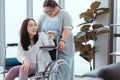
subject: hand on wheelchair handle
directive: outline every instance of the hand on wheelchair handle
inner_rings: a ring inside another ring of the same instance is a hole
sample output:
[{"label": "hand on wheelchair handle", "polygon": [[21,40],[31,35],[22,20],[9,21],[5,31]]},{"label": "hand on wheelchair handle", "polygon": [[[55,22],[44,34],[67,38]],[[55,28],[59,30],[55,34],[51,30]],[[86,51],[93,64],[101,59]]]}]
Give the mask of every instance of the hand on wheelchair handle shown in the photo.
[{"label": "hand on wheelchair handle", "polygon": [[65,48],[65,43],[62,41],[61,40],[58,44],[58,49],[59,51],[63,51]]},{"label": "hand on wheelchair handle", "polygon": [[50,40],[53,40],[54,39],[53,35],[58,33],[55,31],[48,31],[47,33]]}]

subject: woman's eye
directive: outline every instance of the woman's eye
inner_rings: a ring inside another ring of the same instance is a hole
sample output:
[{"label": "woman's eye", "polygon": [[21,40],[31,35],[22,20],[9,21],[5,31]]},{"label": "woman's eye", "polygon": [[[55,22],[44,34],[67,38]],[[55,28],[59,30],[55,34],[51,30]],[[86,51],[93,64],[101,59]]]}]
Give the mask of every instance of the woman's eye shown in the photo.
[{"label": "woman's eye", "polygon": [[37,24],[34,24],[34,26],[37,26]]},{"label": "woman's eye", "polygon": [[34,25],[29,25],[31,27]]}]

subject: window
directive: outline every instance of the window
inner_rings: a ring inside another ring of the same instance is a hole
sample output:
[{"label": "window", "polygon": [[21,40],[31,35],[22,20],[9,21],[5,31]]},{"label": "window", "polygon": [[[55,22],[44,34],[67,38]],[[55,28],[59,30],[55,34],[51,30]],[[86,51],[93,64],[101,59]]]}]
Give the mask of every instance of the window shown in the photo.
[{"label": "window", "polygon": [[[116,51],[119,51],[120,53],[120,47],[119,49],[120,44],[119,40],[120,42],[120,14],[119,16],[120,12],[120,1],[118,0],[116,0],[117,4],[116,2],[117,6],[116,4],[117,9],[116,7],[117,10],[116,11],[117,16],[116,14],[116,20],[117,24],[116,22],[117,26],[115,26],[115,34],[117,34],[116,39],[116,44],[115,42],[116,46]],[[116,62],[119,62],[120,60],[120,58],[119,60],[120,56],[117,56],[116,58]]]},{"label": "window", "polygon": [[[113,5],[114,11],[114,23],[113,27],[114,29],[113,34],[114,32],[113,40],[114,38],[113,47],[114,48],[113,52],[120,52],[120,47],[119,49],[120,43],[120,14],[119,16],[120,12],[120,1],[118,0],[114,0],[114,7]],[[113,58],[113,62],[115,60],[115,62],[119,62],[120,60],[120,56],[116,56],[115,59]]]},{"label": "window", "polygon": [[[6,36],[6,44],[9,43],[17,43],[19,40],[19,32],[21,25],[22,21],[26,18],[26,10],[27,12],[26,7],[26,0],[5,0],[5,26],[6,34],[5,32]],[[7,51],[7,56],[12,57],[10,56],[15,56],[16,52],[16,49],[10,48],[8,48]]]},{"label": "window", "polygon": [[33,0],[33,17],[37,22],[40,16],[43,12],[43,4],[44,0]]}]

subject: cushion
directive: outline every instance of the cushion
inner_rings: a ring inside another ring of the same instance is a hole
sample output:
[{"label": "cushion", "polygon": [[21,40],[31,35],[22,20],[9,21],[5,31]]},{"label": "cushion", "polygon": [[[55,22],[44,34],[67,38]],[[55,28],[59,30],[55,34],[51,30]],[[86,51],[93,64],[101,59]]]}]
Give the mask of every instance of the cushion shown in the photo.
[{"label": "cushion", "polygon": [[108,66],[107,66],[102,77],[106,80],[120,80],[120,62],[112,64]]},{"label": "cushion", "polygon": [[99,68],[94,70],[93,70],[86,73],[81,76],[82,77],[101,77],[103,74],[105,69],[103,68]]},{"label": "cushion", "polygon": [[6,68],[9,68],[17,65],[21,65],[21,63],[17,61],[19,60],[15,59],[17,58],[15,57],[11,58],[6,58],[6,66],[5,64]]},{"label": "cushion", "polygon": [[[88,72],[85,74],[81,76],[83,78],[82,80],[84,80],[85,77],[85,80],[89,80],[90,79],[90,80],[95,80],[91,78],[98,78],[99,77],[99,78],[103,78],[104,80],[120,80],[120,62],[117,62],[117,63],[113,63],[114,64],[107,65],[98,69],[95,69],[95,70]],[[89,78],[89,79],[86,78]],[[97,80],[97,79],[96,79]],[[99,79],[98,80],[99,80]]]}]

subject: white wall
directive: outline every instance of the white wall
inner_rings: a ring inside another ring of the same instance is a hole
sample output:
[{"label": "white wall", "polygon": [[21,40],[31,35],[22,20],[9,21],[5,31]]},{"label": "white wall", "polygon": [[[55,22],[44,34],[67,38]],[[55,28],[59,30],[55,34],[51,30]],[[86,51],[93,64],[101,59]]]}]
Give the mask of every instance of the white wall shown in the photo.
[{"label": "white wall", "polygon": [[[98,68],[104,66],[108,64],[108,58],[107,60],[108,56],[108,49],[109,45],[108,47],[109,39],[109,33],[105,34],[98,36],[98,38],[96,42],[96,45],[99,51],[99,52],[96,53],[95,60],[95,68]],[[99,16],[96,22],[99,23],[101,23],[105,25],[106,26],[110,25],[109,24],[108,20],[109,22],[109,14],[105,14],[100,16]],[[97,0],[95,1],[100,1],[101,3],[100,7],[109,7],[109,0]]]}]

